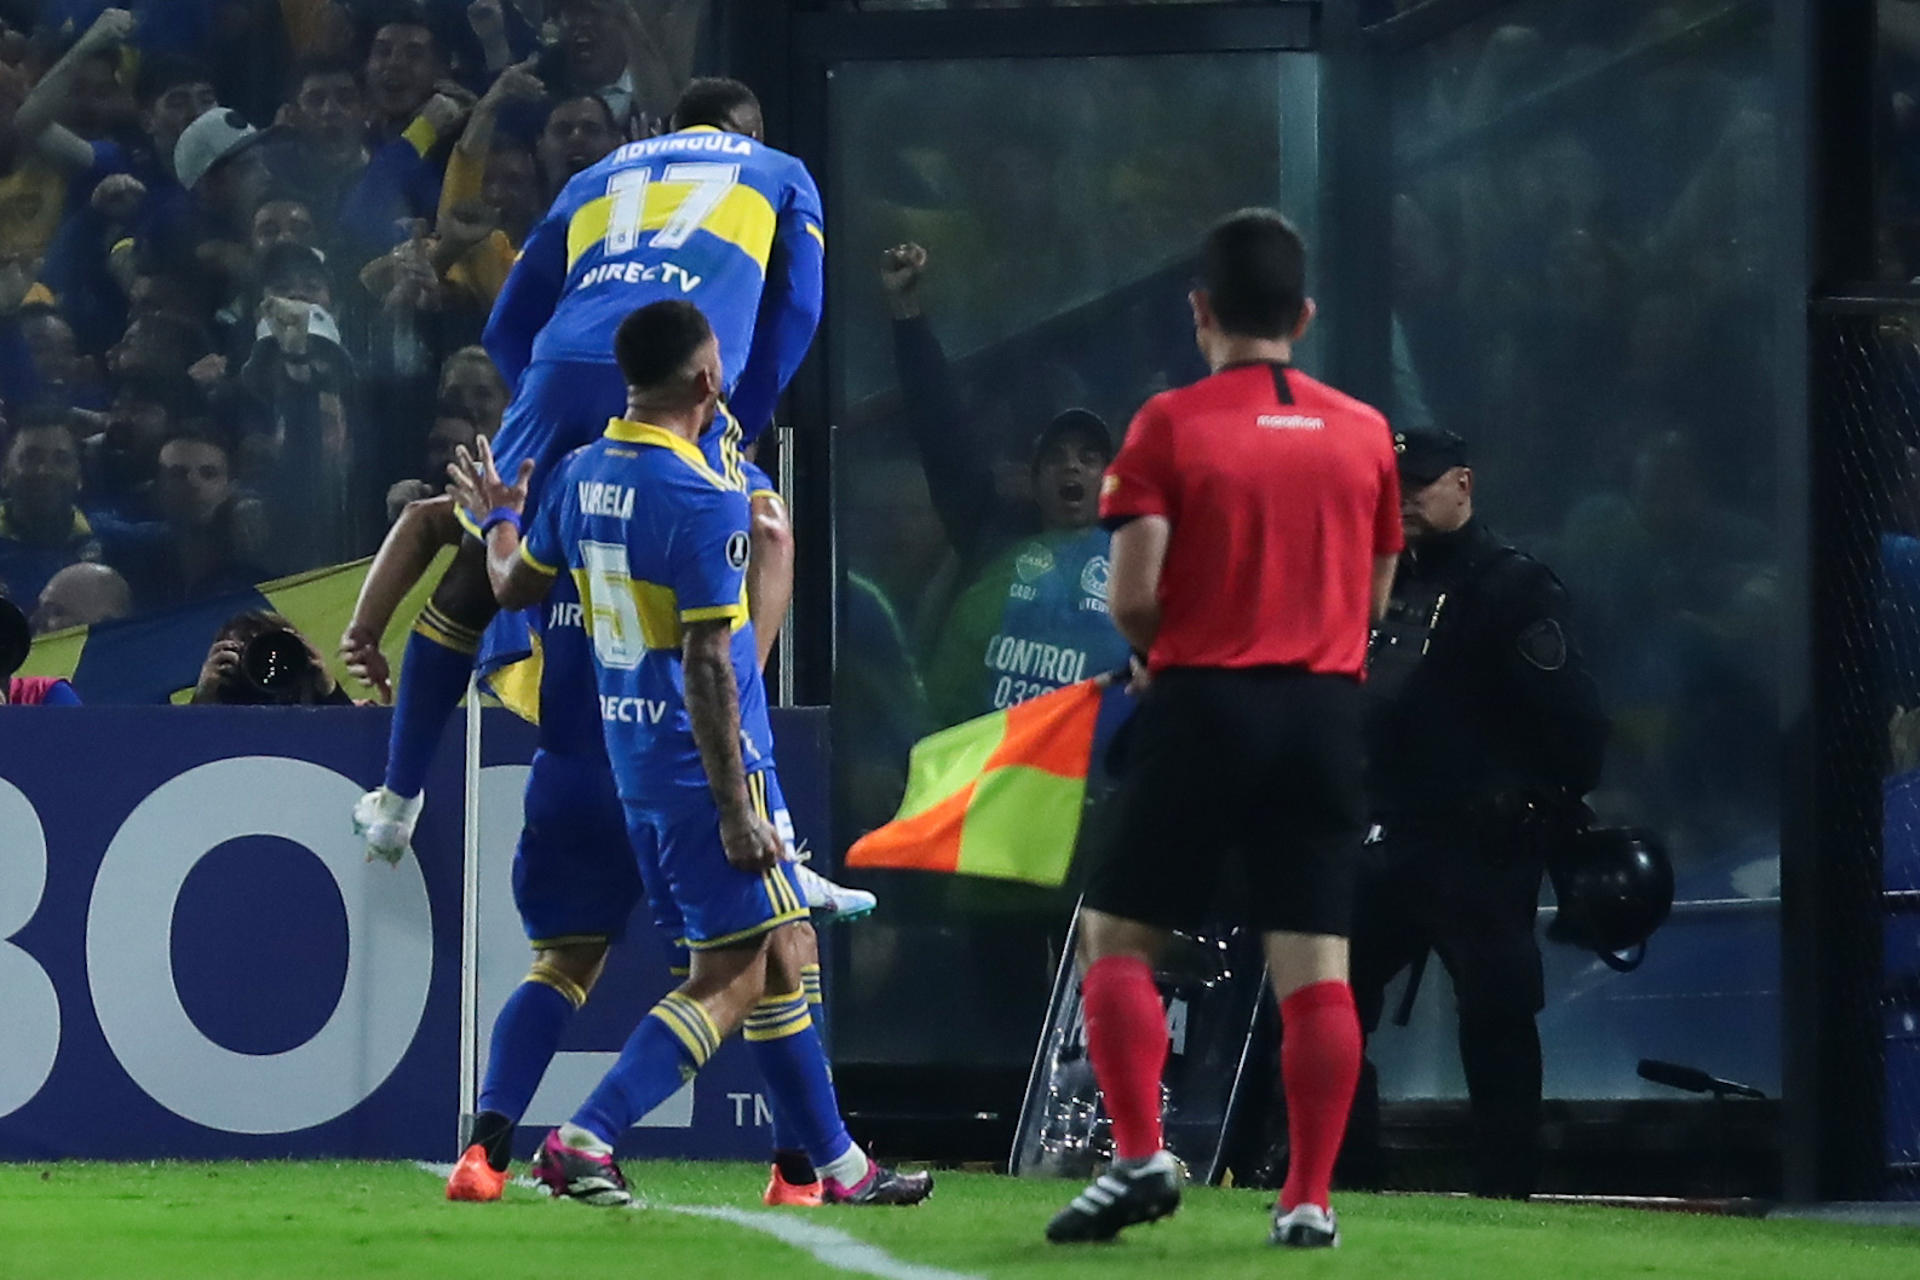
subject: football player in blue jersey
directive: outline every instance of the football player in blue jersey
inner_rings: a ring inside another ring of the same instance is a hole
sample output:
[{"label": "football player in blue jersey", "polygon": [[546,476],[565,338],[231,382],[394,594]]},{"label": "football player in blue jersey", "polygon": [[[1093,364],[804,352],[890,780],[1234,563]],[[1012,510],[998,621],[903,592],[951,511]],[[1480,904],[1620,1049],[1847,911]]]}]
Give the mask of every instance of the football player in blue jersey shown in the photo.
[{"label": "football player in blue jersey", "polygon": [[[562,578],[544,605],[530,612],[539,641],[539,743],[525,793],[525,823],[515,854],[514,899],[535,952],[532,969],[496,1017],[471,1140],[449,1177],[447,1195],[454,1200],[492,1201],[503,1193],[513,1134],[576,1011],[584,1005],[603,968],[608,945],[620,939],[644,884],[656,927],[670,944],[684,933],[670,897],[653,873],[651,850],[631,847],[600,729],[590,651],[582,626],[582,607],[571,579]],[[372,685],[388,683],[379,639],[402,599],[424,575],[441,547],[457,544],[463,536],[452,497],[412,502],[390,532],[367,575],[341,650],[350,671]],[[761,665],[768,658],[791,592],[791,536],[778,495],[763,472],[748,462],[744,470],[757,524],[749,597]],[[822,1189],[803,1148],[776,1107],[773,1119],[773,1167],[764,1198],[771,1205],[818,1205]],[[873,895],[840,886],[803,866],[796,868],[810,905],[834,921],[855,920],[874,909]],[[801,964],[804,992],[815,1016],[823,1012],[817,945],[808,938]],[[669,967],[686,973],[686,948],[677,946]],[[763,545],[776,553],[760,558]]]},{"label": "football player in blue jersey", "polygon": [[[695,80],[677,104],[668,135],[627,144],[572,178],[527,238],[492,312],[482,341],[515,392],[493,447],[510,474],[524,461],[533,462],[529,510],[536,510],[546,471],[569,451],[592,440],[625,403],[625,388],[611,351],[611,336],[625,314],[658,298],[683,298],[708,314],[719,343],[727,408],[715,421],[723,474],[740,483],[742,452],[762,431],[812,340],[822,305],[824,239],[819,194],[802,161],[764,144],[761,108],[750,88],[731,80]],[[354,821],[372,856],[394,862],[407,850],[420,809],[424,776],[447,720],[465,690],[482,631],[496,613],[478,543],[469,543],[448,566],[406,646],[383,783],[356,803]]]},{"label": "football player in blue jersey", "polygon": [[591,642],[598,711],[616,786],[636,848],[651,850],[656,874],[677,911],[691,957],[690,978],[643,1017],[616,1063],[567,1124],[547,1135],[532,1172],[557,1195],[616,1205],[632,1198],[611,1153],[618,1136],[692,1077],[728,1035],[742,1027],[771,1094],[817,1169],[826,1203],[915,1204],[932,1191],[929,1174],[902,1175],[874,1164],[846,1133],[804,989],[802,940],[793,927],[807,916],[791,856],[746,591],[750,516],[746,494],[710,465],[696,443],[717,415],[725,375],[716,336],[696,305],[669,299],[647,305],[623,320],[614,345],[628,387],[626,414],[554,471],[550,492],[521,538],[521,516],[535,463],[523,458],[511,485],[501,479],[485,443],[474,472],[456,471],[457,495],[481,519],[490,585],[507,608],[536,605],[563,574],[576,586]]}]

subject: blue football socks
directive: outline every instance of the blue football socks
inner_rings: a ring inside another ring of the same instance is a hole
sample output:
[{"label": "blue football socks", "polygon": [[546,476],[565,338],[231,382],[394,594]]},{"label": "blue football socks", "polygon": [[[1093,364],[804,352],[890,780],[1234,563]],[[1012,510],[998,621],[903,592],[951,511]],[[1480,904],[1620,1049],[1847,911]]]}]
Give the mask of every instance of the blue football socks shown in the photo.
[{"label": "blue football socks", "polygon": [[394,793],[409,798],[419,794],[446,723],[467,689],[478,646],[478,633],[454,623],[429,604],[409,637],[403,657],[389,742],[385,786]]},{"label": "blue football socks", "polygon": [[772,1099],[776,1147],[804,1149],[816,1167],[823,1168],[844,1158],[853,1146],[840,1113],[823,1047],[812,1022],[804,989],[763,999],[748,1018],[744,1035]]},{"label": "blue football socks", "polygon": [[592,1134],[611,1147],[624,1132],[669,1097],[696,1074],[719,1046],[721,1034],[701,1004],[676,990],[664,998],[643,1019],[627,1041],[618,1060],[574,1116],[571,1123]]}]

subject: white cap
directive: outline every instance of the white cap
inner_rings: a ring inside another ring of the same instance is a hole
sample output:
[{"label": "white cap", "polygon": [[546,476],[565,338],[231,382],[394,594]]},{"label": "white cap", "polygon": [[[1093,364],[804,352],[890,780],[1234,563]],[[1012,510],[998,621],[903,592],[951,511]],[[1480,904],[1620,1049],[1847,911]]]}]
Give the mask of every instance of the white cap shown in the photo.
[{"label": "white cap", "polygon": [[260,136],[261,131],[251,126],[239,112],[216,106],[201,115],[181,133],[173,153],[173,167],[181,185],[191,190],[213,166],[235,154]]}]

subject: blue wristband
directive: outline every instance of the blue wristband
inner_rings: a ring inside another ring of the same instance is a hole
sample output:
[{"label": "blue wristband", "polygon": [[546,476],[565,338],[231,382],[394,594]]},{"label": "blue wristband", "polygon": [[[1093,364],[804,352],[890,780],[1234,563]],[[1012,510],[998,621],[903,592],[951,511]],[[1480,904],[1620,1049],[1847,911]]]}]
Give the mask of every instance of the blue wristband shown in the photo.
[{"label": "blue wristband", "polygon": [[482,537],[488,536],[495,527],[501,524],[510,524],[517,534],[524,532],[520,514],[511,508],[497,507],[488,513],[481,525]]}]

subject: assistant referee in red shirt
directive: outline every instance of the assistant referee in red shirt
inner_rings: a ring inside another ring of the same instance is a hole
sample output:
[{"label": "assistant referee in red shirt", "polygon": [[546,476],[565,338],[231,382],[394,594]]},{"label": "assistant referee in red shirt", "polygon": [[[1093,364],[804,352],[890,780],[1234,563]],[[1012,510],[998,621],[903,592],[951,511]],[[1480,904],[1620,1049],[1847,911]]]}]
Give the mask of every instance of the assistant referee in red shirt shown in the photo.
[{"label": "assistant referee in red shirt", "polygon": [[1364,817],[1361,683],[1371,624],[1384,612],[1402,539],[1396,456],[1384,416],[1290,367],[1291,352],[1315,314],[1304,292],[1305,246],[1277,213],[1249,209],[1221,221],[1204,240],[1200,281],[1190,296],[1198,345],[1214,374],[1196,384],[1157,395],[1138,412],[1104,481],[1101,514],[1113,532],[1109,604],[1120,632],[1146,657],[1150,680],[1138,716],[1114,839],[1094,873],[1080,923],[1087,1050],[1112,1121],[1117,1160],[1047,1227],[1054,1242],[1108,1239],[1125,1226],[1166,1216],[1179,1206],[1180,1170],[1161,1140],[1160,1092],[1169,1036],[1151,965],[1171,931],[1203,924],[1234,860],[1249,922],[1261,931],[1283,1022],[1282,1074],[1289,1114],[1291,1169],[1276,1206],[1272,1242],[1302,1248],[1339,1243],[1327,1192],[1361,1063],[1361,1037],[1348,977],[1348,934]]}]

